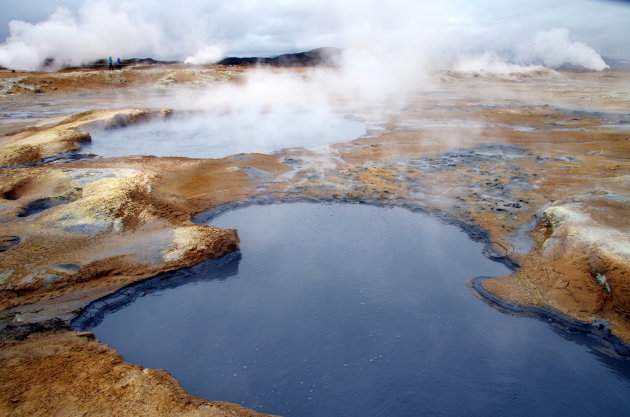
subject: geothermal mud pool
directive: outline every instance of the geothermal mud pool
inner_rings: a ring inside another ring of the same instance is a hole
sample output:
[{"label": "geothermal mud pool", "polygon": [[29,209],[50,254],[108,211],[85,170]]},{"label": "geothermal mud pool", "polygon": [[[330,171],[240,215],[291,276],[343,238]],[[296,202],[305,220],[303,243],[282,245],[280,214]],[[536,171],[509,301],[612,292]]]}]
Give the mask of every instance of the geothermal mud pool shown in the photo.
[{"label": "geothermal mud pool", "polygon": [[328,110],[301,110],[281,109],[267,112],[254,110],[249,111],[207,112],[186,117],[174,116],[168,119],[130,127],[105,131],[96,129],[92,134],[92,141],[82,147],[83,151],[106,157],[135,155],[176,156],[199,158],[220,158],[239,153],[272,153],[287,148],[309,148],[353,140],[366,135],[366,127],[359,121],[333,113]]},{"label": "geothermal mud pool", "polygon": [[[387,207],[366,210],[395,211],[403,219],[419,210],[459,226],[472,239],[482,243],[485,257],[520,266],[513,272],[474,253],[478,261],[490,265],[491,272],[466,271],[455,280],[413,282],[449,287],[457,303],[395,293],[408,313],[431,318],[420,322],[407,350],[422,349],[423,336],[444,336],[444,352],[422,351],[431,372],[409,374],[396,363],[372,361],[367,352],[378,373],[398,370],[407,383],[374,395],[392,410],[402,410],[409,401],[416,412],[425,393],[409,386],[440,381],[442,367],[451,366],[464,384],[486,376],[488,386],[478,396],[464,387],[468,407],[489,407],[498,413],[527,414],[540,401],[558,413],[619,414],[614,407],[627,405],[628,383],[627,360],[615,359],[626,354],[630,333],[630,138],[627,124],[630,111],[630,79],[627,73],[561,73],[549,70],[498,76],[444,72],[433,74],[430,88],[418,91],[400,106],[371,113],[336,99],[321,119],[295,110],[296,120],[322,134],[299,136],[317,146],[304,149],[287,140],[257,153],[240,153],[219,159],[142,156],[99,157],[88,152],[87,145],[132,132],[152,132],[155,125],[218,110],[194,106],[201,87],[246,85],[242,69],[221,66],[192,70],[177,66],[152,69],[128,69],[111,74],[105,71],[80,71],[55,74],[2,73],[9,96],[3,96],[0,153],[0,357],[0,410],[9,415],[85,414],[120,415],[257,415],[253,411],[228,403],[205,400],[185,392],[167,372],[151,367],[167,367],[191,392],[209,396],[168,365],[126,362],[117,352],[97,341],[92,333],[70,331],[70,322],[93,302],[114,294],[134,294],[133,284],[158,275],[172,294],[185,294],[193,287],[219,287],[234,294],[219,301],[236,305],[262,282],[240,276],[257,256],[265,256],[259,268],[287,270],[295,263],[280,261],[286,240],[269,249],[257,244],[255,233],[271,216],[220,224],[239,210],[203,224],[192,220],[201,213],[260,203],[295,201],[365,203]],[[290,403],[267,392],[263,398],[238,385],[209,399],[237,401],[263,411],[317,413],[326,395],[343,414],[354,415],[352,393],[325,392],[320,377],[310,396],[299,383],[289,389],[305,402]],[[414,241],[388,247],[389,270],[405,267],[406,283],[423,267],[411,263]],[[234,96],[240,104],[228,118],[251,105],[255,116],[275,114],[283,108],[242,94]],[[502,311],[533,314],[560,324],[555,328],[541,320],[506,315],[477,300],[464,283],[477,274],[502,275],[471,284],[474,293]],[[181,270],[198,265],[220,274],[238,268],[238,276],[207,282]],[[444,400],[437,406],[428,399],[433,414],[461,411],[464,404]],[[243,336],[228,318],[208,323],[232,337]],[[554,365],[564,368],[546,379],[546,392],[531,383]],[[216,379],[208,382],[215,387],[229,386],[221,378],[232,370],[213,364]],[[289,230],[298,239],[312,230],[303,219]],[[338,245],[321,226],[318,237],[330,247]],[[512,378],[524,362],[532,380]],[[251,345],[244,341],[220,354],[237,353]],[[261,378],[279,378],[290,384],[294,378],[264,373]],[[364,414],[375,414],[380,405],[370,402]],[[305,329],[323,329],[307,316]],[[390,308],[387,297],[378,298],[376,304]],[[252,255],[263,249],[275,250],[274,255]],[[452,380],[436,387],[448,393]],[[229,384],[245,383],[239,373]],[[460,232],[459,245],[471,244]],[[367,272],[379,271],[385,264],[378,263]],[[431,306],[431,311],[416,309],[417,304]],[[403,227],[400,235],[409,237],[411,231]],[[137,304],[161,297],[143,297]],[[348,286],[338,294],[353,293]]]},{"label": "geothermal mud pool", "polygon": [[[74,326],[82,322],[103,342],[117,349],[126,360],[151,368],[167,368],[188,392],[207,398],[231,401],[267,413],[290,416],[370,416],[419,414],[424,415],[500,415],[510,408],[510,415],[523,416],[569,413],[574,416],[620,415],[630,408],[630,362],[607,357],[595,339],[563,332],[540,320],[522,319],[500,313],[472,297],[464,283],[471,275],[504,275],[509,269],[482,256],[482,243],[471,242],[462,231],[424,215],[404,210],[353,205],[317,205],[305,203],[249,207],[229,212],[211,220],[215,226],[240,229],[241,253],[167,277],[156,278],[99,301]],[[101,321],[93,328],[87,317]],[[583,398],[598,398],[584,404]]]}]

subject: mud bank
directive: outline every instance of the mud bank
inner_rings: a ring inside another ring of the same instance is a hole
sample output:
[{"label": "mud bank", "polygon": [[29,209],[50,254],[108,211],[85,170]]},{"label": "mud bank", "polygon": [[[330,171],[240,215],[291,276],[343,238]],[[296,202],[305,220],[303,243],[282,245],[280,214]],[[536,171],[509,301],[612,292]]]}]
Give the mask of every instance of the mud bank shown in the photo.
[{"label": "mud bank", "polygon": [[227,417],[238,416],[262,416],[237,405],[219,402],[210,402],[184,392],[177,383],[166,371],[149,369],[127,363],[114,351],[94,340],[92,333],[60,331],[33,334],[25,341],[12,341],[2,344],[2,364],[4,375],[0,382],[2,388],[1,401],[3,413],[10,415],[24,415],[37,416],[54,415],[67,416],[87,414],[92,415],[169,415]]},{"label": "mud bank", "polygon": [[622,357],[626,357],[630,356],[630,346],[620,338],[611,334],[608,322],[601,320],[596,320],[592,322],[588,322],[582,321],[545,306],[538,307],[531,305],[524,305],[511,303],[495,295],[484,287],[484,281],[490,278],[481,276],[468,281],[467,284],[473,293],[479,298],[490,305],[506,313],[518,316],[527,316],[539,318],[559,327],[564,331],[572,333],[579,333],[587,335],[597,340],[601,345],[599,348],[607,354]]},{"label": "mud bank", "polygon": [[[3,370],[1,410],[12,415],[44,415],[67,409],[69,415],[100,410],[97,414],[181,414],[209,406],[213,415],[247,415],[248,411],[203,401],[186,395],[166,373],[146,371],[122,361],[113,351],[86,336],[67,331],[70,320],[86,305],[129,284],[236,250],[239,242],[236,231],[195,224],[192,218],[207,210],[259,201],[346,201],[404,207],[445,216],[487,234],[488,255],[509,258],[521,267],[512,275],[484,280],[483,289],[509,303],[551,309],[586,323],[604,320],[613,335],[630,341],[630,226],[627,215],[630,208],[630,137],[625,116],[630,113],[630,78],[626,73],[562,74],[537,79],[520,76],[496,78],[470,77],[460,74],[438,74],[440,91],[423,91],[403,109],[387,117],[380,132],[352,141],[312,150],[290,149],[272,155],[241,154],[215,160],[169,157],[57,158],[71,152],[81,153],[81,144],[92,139],[86,128],[114,128],[170,115],[152,100],[143,105],[100,109],[89,96],[79,95],[92,88],[115,90],[115,95],[137,98],[145,89],[185,84],[228,82],[229,68],[207,69],[215,74],[190,75],[183,69],[168,69],[176,82],[163,84],[164,74],[127,70],[119,74],[137,81],[115,84],[107,72],[47,74],[0,74],[4,82],[59,81],[60,88],[42,93],[16,89],[1,98],[6,111],[23,109],[27,101],[42,98],[70,107],[92,106],[95,110],[31,121],[4,119],[0,149],[0,298]],[[129,402],[105,400],[122,395],[129,390]],[[148,398],[135,396],[149,391]],[[82,82],[68,82],[77,76]]]}]

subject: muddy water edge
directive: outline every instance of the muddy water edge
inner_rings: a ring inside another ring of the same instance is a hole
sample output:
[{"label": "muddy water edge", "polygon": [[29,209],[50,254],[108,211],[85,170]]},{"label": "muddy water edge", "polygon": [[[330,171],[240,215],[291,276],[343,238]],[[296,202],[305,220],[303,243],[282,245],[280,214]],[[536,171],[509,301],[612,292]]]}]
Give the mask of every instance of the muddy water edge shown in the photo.
[{"label": "muddy water edge", "polygon": [[[1,205],[0,302],[2,306],[1,392],[0,407],[10,415],[78,414],[99,409],[102,415],[139,414],[255,415],[250,411],[224,403],[209,402],[185,393],[167,373],[128,364],[117,353],[94,340],[90,334],[66,331],[70,320],[87,304],[132,283],[236,250],[239,240],[235,232],[191,223],[191,217],[208,209],[249,201],[298,199],[375,203],[430,211],[489,232],[489,254],[507,255],[522,267],[513,275],[484,281],[483,288],[511,304],[540,306],[588,323],[597,320],[616,335],[629,340],[630,288],[628,253],[628,222],[630,141],[623,114],[630,114],[627,73],[587,74],[566,73],[565,81],[450,78],[443,82],[447,95],[427,94],[390,119],[379,134],[311,151],[295,149],[272,155],[238,155],[216,160],[138,156],[26,165],[68,151],[79,150],[90,135],[81,133],[84,124],[136,123],[160,113],[139,108],[90,111],[33,125],[23,121],[9,123],[18,130],[3,129],[0,158],[4,166],[21,166],[1,171]],[[68,84],[67,76],[46,99],[73,100],[82,107],[77,85]],[[155,81],[156,74],[129,73],[125,88],[141,88]],[[482,92],[500,85],[501,94],[485,97]],[[29,74],[37,84],[40,76],[56,82],[54,75]]]},{"label": "muddy water edge", "polygon": [[[611,346],[575,327],[554,328],[543,321],[504,315],[473,298],[464,283],[468,275],[503,275],[510,270],[482,256],[485,235],[476,235],[482,242],[473,242],[457,228],[423,214],[400,209],[351,204],[315,204],[296,203],[246,207],[210,219],[212,225],[239,228],[242,241],[239,253],[168,276],[149,280],[94,303],[73,325],[94,332],[99,340],[117,349],[128,361],[149,367],[169,369],[186,390],[206,398],[222,398],[264,412],[288,416],[368,416],[420,414],[494,416],[509,408],[512,415],[565,414],[589,416],[598,412],[621,416],[630,406],[630,363],[602,353]],[[581,400],[588,395],[598,399],[585,404]]]}]

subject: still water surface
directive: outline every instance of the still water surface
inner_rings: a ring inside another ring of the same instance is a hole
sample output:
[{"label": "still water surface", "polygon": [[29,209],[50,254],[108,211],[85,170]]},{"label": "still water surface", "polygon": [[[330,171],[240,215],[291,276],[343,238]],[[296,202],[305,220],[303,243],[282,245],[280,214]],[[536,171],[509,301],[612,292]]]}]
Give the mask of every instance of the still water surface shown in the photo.
[{"label": "still water surface", "polygon": [[482,257],[482,244],[471,241],[462,231],[424,215],[403,210],[354,205],[320,205],[303,203],[248,207],[228,212],[210,221],[213,225],[240,229],[241,253],[218,267],[200,265],[187,271],[191,276],[169,286],[144,289],[134,303],[107,315],[93,330],[99,339],[117,349],[128,361],[148,367],[168,369],[189,392],[209,399],[231,401],[268,413],[295,417],[322,416],[627,416],[630,409],[630,363],[600,354],[591,338],[571,335],[541,320],[505,315],[474,298],[464,281],[476,275],[501,275],[509,272],[505,266]]}]

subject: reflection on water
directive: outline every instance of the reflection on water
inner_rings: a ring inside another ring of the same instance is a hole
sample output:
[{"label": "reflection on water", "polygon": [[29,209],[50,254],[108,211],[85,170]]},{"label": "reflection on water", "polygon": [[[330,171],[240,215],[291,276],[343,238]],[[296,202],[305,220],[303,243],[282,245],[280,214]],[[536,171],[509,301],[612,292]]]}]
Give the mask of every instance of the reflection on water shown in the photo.
[{"label": "reflection on water", "polygon": [[561,331],[541,320],[510,316],[493,309],[472,296],[464,282],[472,276],[507,274],[507,268],[481,256],[482,244],[470,241],[460,230],[426,216],[402,210],[352,205],[285,204],[244,208],[228,212],[210,221],[214,226],[239,228],[242,254],[173,274],[138,287],[131,296],[115,295],[108,303],[116,311],[99,318],[97,309],[93,310],[96,337],[120,351],[127,360],[147,367],[168,369],[188,391],[212,400],[232,401],[268,413],[290,416],[475,416],[592,415],[622,416],[630,409],[630,363],[601,354],[594,339]]},{"label": "reflection on water", "polygon": [[189,268],[182,269],[174,272],[165,273],[132,286],[126,287],[107,297],[92,303],[73,321],[72,328],[76,330],[93,328],[101,323],[106,315],[122,309],[134,303],[139,298],[147,295],[160,296],[165,290],[172,289],[188,284],[215,281],[221,281],[238,274],[238,266],[241,256],[240,252],[236,252],[217,259],[211,259]]}]

